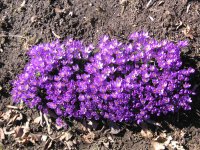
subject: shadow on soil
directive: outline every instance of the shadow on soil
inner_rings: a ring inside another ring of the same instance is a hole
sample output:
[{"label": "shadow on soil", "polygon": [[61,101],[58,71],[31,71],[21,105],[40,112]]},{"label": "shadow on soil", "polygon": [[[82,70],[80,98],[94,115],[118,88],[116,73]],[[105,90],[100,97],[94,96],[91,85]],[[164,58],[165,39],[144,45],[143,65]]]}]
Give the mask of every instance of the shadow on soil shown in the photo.
[{"label": "shadow on soil", "polygon": [[[192,99],[193,101],[191,105],[191,111],[185,111],[181,110],[177,113],[173,114],[169,114],[165,116],[162,116],[154,119],[157,120],[159,123],[159,120],[163,120],[162,124],[166,125],[167,129],[171,125],[177,128],[181,129],[190,127],[194,127],[199,128],[200,126],[200,70],[199,72],[196,68],[196,72],[191,76],[191,82],[193,89],[193,90],[196,94],[192,96]],[[200,57],[190,57],[187,55],[185,55],[181,58],[183,58],[183,65],[187,67],[189,67],[198,68],[197,63],[199,60],[200,62]]]}]

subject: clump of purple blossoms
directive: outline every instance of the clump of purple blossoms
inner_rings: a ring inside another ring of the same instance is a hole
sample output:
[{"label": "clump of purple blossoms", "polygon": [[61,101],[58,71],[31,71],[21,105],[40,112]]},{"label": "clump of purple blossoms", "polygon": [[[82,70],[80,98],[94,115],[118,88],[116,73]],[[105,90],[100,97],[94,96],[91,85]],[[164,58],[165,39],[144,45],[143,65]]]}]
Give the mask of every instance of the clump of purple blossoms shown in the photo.
[{"label": "clump of purple blossoms", "polygon": [[130,122],[137,121],[138,124],[147,119],[152,115],[166,114],[170,112],[176,112],[181,108],[185,110],[190,110],[191,97],[192,91],[190,90],[189,77],[191,73],[195,73],[193,68],[183,68],[180,56],[181,48],[187,46],[187,41],[182,41],[175,43],[165,40],[161,42],[149,37],[147,33],[141,32],[137,32],[130,35],[128,44],[122,43],[115,39],[110,40],[108,36],[101,38],[97,46],[90,45],[86,46],[80,41],[68,39],[63,42],[57,41],[50,43],[42,44],[33,47],[28,53],[30,60],[23,71],[13,83],[12,97],[15,103],[22,101],[30,108],[36,108],[48,114],[48,109],[54,110],[58,117],[56,123],[61,124],[65,123],[61,120],[67,117],[72,117],[78,119],[82,118],[99,120],[100,119],[107,119],[116,122]]}]

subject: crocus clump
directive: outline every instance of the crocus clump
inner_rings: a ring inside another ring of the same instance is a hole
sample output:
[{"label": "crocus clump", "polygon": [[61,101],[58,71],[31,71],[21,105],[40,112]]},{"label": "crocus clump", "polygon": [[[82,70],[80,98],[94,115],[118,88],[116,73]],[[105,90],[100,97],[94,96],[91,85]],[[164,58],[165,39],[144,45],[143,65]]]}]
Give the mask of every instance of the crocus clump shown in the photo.
[{"label": "crocus clump", "polygon": [[58,117],[56,121],[59,125],[64,124],[63,119],[69,117],[78,119],[82,118],[99,120],[100,119],[107,119],[116,122],[131,122],[136,121],[138,124],[147,119],[152,115],[156,115],[165,114],[178,111],[179,109],[190,110],[190,106],[191,100],[190,96],[193,92],[190,90],[189,75],[195,71],[191,68],[183,68],[180,56],[181,48],[187,46],[187,41],[182,41],[175,43],[165,40],[161,42],[149,37],[147,33],[142,32],[130,34],[128,43],[122,43],[115,39],[111,39],[107,36],[103,36],[100,40],[97,46],[90,45],[86,46],[80,41],[74,40],[70,38],[62,42],[56,41],[32,47],[28,53],[30,60],[22,72],[13,83],[12,97],[15,103],[22,101],[30,108],[36,108],[46,113],[50,110],[54,110]]}]

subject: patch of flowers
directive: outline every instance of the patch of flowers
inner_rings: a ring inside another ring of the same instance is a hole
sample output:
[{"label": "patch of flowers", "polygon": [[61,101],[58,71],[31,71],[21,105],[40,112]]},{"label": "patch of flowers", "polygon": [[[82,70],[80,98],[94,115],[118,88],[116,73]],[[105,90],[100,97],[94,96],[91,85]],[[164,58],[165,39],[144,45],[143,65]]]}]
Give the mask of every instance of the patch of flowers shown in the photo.
[{"label": "patch of flowers", "polygon": [[183,68],[180,56],[181,48],[187,46],[187,41],[182,41],[175,43],[165,40],[161,42],[149,37],[147,33],[143,32],[137,32],[130,35],[128,43],[122,43],[115,39],[109,39],[108,35],[101,38],[97,46],[90,45],[86,46],[80,41],[74,40],[70,38],[62,42],[56,41],[32,47],[28,54],[31,57],[29,63],[25,66],[24,70],[13,83],[12,95],[14,102],[18,103],[22,100],[29,108],[36,108],[46,113],[49,109],[54,110],[58,117],[56,121],[59,125],[64,124],[63,119],[67,117],[93,119],[98,120],[104,118],[116,122],[131,122],[136,121],[138,124],[147,119],[152,115],[166,114],[170,112],[176,112],[181,108],[185,110],[190,110],[191,97],[192,91],[190,90],[189,77],[191,73],[195,73],[193,68]]}]

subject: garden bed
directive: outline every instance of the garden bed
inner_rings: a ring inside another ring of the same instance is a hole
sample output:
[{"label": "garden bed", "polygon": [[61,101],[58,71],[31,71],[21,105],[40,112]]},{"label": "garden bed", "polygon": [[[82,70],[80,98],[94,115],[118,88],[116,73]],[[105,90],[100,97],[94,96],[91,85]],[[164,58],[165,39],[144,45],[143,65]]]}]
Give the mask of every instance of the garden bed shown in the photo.
[{"label": "garden bed", "polygon": [[[170,143],[166,147],[170,149],[175,145],[172,141],[176,141],[186,149],[200,149],[200,143],[199,139],[200,133],[200,89],[200,75],[199,71],[200,63],[200,31],[199,27],[200,21],[200,2],[197,0],[167,0],[163,1],[131,0],[123,0],[119,1],[111,0],[88,0],[84,1],[80,0],[46,0],[42,1],[34,0],[21,0],[17,1],[13,0],[4,0],[0,2],[0,101],[1,99],[0,108],[1,113],[0,126],[0,136],[1,144],[4,149],[63,149],[64,146],[67,149],[121,149],[151,149],[155,144],[162,143],[162,139],[167,140],[171,138]],[[149,35],[159,40],[166,39],[176,42],[180,40],[189,40],[189,47],[182,50],[182,58],[184,66],[192,66],[197,71],[192,77],[192,86],[196,93],[193,97],[192,110],[187,112],[181,111],[178,113],[151,119],[151,121],[141,126],[120,124],[113,124],[109,122],[88,122],[71,120],[68,129],[57,129],[53,121],[55,119],[51,116],[44,116],[34,109],[30,109],[23,106],[14,106],[10,94],[11,88],[11,81],[15,78],[17,74],[21,73],[24,66],[28,60],[26,53],[29,47],[40,43],[52,41],[58,39],[64,39],[69,36],[75,39],[80,39],[87,43],[91,42],[96,43],[102,35],[106,34],[121,41],[125,41],[128,35],[136,31],[144,31],[149,32]],[[29,135],[26,141],[22,138],[26,128]],[[43,121],[39,120],[42,115]],[[27,122],[29,123],[26,127]]]}]

